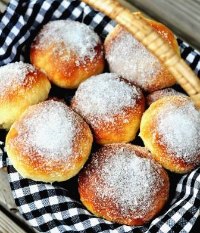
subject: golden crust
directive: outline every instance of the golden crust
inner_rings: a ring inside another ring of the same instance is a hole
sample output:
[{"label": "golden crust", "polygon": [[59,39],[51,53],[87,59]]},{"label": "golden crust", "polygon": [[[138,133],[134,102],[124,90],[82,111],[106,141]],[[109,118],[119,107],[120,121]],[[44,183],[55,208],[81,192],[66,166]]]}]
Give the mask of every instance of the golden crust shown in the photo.
[{"label": "golden crust", "polygon": [[[47,29],[43,28],[36,38],[32,44],[30,53],[30,57],[31,63],[35,65],[39,69],[45,72],[49,78],[51,82],[60,87],[72,89],[77,88],[80,83],[86,79],[93,75],[99,74],[103,71],[104,67],[104,63],[103,48],[100,40],[94,48],[93,47],[95,56],[91,59],[86,56],[82,61],[79,56],[79,55],[73,48],[67,47],[65,43],[57,41],[57,38],[50,38],[49,43],[45,44],[40,41],[40,35],[47,33]],[[67,20],[66,23],[67,26]]]},{"label": "golden crust", "polygon": [[146,96],[146,102],[147,106],[150,106],[151,104],[159,99],[163,98],[164,97],[177,95],[186,96],[186,95],[180,92],[179,92],[172,88],[164,88],[166,89],[162,89],[151,93]]},{"label": "golden crust", "polygon": [[[108,115],[104,113],[104,116],[96,114],[91,116],[86,114],[84,116],[84,106],[80,106],[80,101],[81,95],[77,97],[76,94],[71,102],[71,106],[77,113],[81,115],[90,126],[92,130],[94,137],[96,143],[103,145],[112,143],[129,142],[135,139],[136,135],[138,131],[142,115],[145,109],[145,99],[140,89],[136,88],[138,93],[135,99],[135,103],[132,105],[123,108],[117,113],[109,115],[108,117],[110,120],[105,122],[104,117]],[[90,101],[90,97],[88,97],[88,103],[83,103],[92,107],[93,103]],[[126,81],[121,79],[121,82],[127,83],[129,85],[135,87],[131,84]],[[105,103],[107,100],[102,95],[102,99]],[[83,90],[87,93],[87,89],[87,88]],[[80,90],[78,88],[77,92]],[[105,75],[107,74],[102,74]]]},{"label": "golden crust", "polygon": [[[165,107],[169,102],[178,108],[185,105],[189,102],[189,98],[182,96],[167,96],[169,97],[164,97],[154,102],[150,106],[143,115],[141,122],[140,129],[140,133],[139,135],[142,139],[144,143],[146,148],[151,151],[153,158],[158,162],[164,167],[169,170],[173,172],[180,173],[185,173],[190,171],[196,167],[200,162],[200,154],[194,156],[199,158],[192,162],[192,154],[191,157],[191,162],[186,161],[182,158],[173,154],[176,152],[170,152],[171,148],[164,143],[163,142],[162,136],[158,130],[158,121],[157,119],[160,113],[162,113],[165,109]],[[176,129],[176,123],[173,127]],[[168,134],[167,128],[165,134]],[[189,116],[192,112],[190,113],[188,112]],[[185,140],[189,140],[186,137]],[[178,142],[176,142],[178,146]],[[184,137],[184,135],[181,136]]]},{"label": "golden crust", "polygon": [[166,42],[168,42],[177,53],[180,54],[179,46],[175,37],[172,31],[166,26],[161,23],[157,22],[157,21],[145,18],[144,18],[146,21],[148,23],[155,29]]},{"label": "golden crust", "polygon": [[45,74],[38,70],[34,70],[34,72],[28,72],[25,79],[23,84],[18,86],[18,88],[13,88],[12,86],[7,90],[5,91],[3,95],[0,95],[0,128],[6,129],[8,130],[11,126],[15,120],[17,120],[20,116],[26,109],[28,107],[31,105],[35,104],[47,99],[51,86],[51,85],[47,78]]},{"label": "golden crust", "polygon": [[[87,124],[76,113],[75,117],[79,125],[79,129],[76,129],[77,131],[73,142],[71,154],[67,156],[64,160],[58,156],[54,158],[50,158],[46,155],[41,153],[35,149],[34,150],[34,145],[31,145],[33,149],[31,153],[25,149],[26,147],[25,142],[19,138],[18,139],[19,143],[15,144],[12,142],[18,137],[20,126],[22,126],[23,122],[27,117],[27,115],[31,116],[30,107],[20,118],[20,119],[13,124],[10,130],[7,135],[6,140],[6,148],[8,156],[16,170],[25,178],[29,178],[36,181],[48,182],[52,182],[56,181],[61,182],[69,179],[77,174],[83,166],[88,158],[90,153],[93,139],[91,132]],[[28,130],[24,128],[25,132]]]},{"label": "golden crust", "polygon": [[[96,122],[97,120],[98,124],[92,124],[92,128],[95,140],[97,143],[103,145],[112,143],[127,142],[134,140],[139,129],[141,118],[143,113],[145,109],[145,101],[143,96],[141,96],[141,98],[136,100],[136,103],[134,107],[130,107],[125,110],[124,109],[125,115],[116,114],[113,118],[113,120],[112,125],[108,122],[103,121],[97,117]],[[72,107],[75,103],[72,102]],[[126,118],[126,121],[124,121],[124,118]]]},{"label": "golden crust", "polygon": [[[152,195],[151,205],[145,212],[142,217],[136,217],[138,210],[129,211],[127,215],[122,214],[123,212],[119,205],[116,205],[116,200],[111,198],[112,196],[102,199],[97,192],[98,188],[98,181],[100,185],[99,173],[104,172],[100,170],[106,162],[105,162],[109,157],[111,153],[119,148],[128,149],[133,151],[138,157],[147,158],[151,159],[151,156],[148,151],[144,148],[128,144],[114,144],[110,145],[107,145],[101,148],[92,158],[88,165],[83,169],[79,175],[78,190],[79,190],[80,198],[82,202],[87,209],[95,215],[103,218],[110,221],[122,224],[133,226],[143,225],[150,220],[157,214],[158,214],[165,204],[168,198],[169,188],[169,179],[167,174],[163,168],[158,165],[157,170],[162,181],[162,183],[159,187],[155,187],[156,191],[154,196]],[[95,164],[98,160],[98,168],[96,169]],[[94,160],[97,158],[97,161]],[[107,188],[105,185],[105,189]]]},{"label": "golden crust", "polygon": [[[150,84],[141,85],[137,80],[128,80],[134,83],[133,84],[138,86],[140,87],[147,92],[151,92],[165,88],[173,85],[177,82],[173,76],[168,70],[165,66],[160,64],[160,68],[159,72],[157,72]],[[169,29],[164,25],[156,21],[144,18],[146,21],[148,23],[160,34],[163,39],[167,41],[178,54],[180,54],[179,47],[175,37],[171,30]],[[108,35],[106,38],[104,44],[106,57],[110,54],[113,44],[121,38],[122,38],[125,32],[125,29],[119,25],[117,25]],[[116,72],[114,69],[111,71]],[[148,71],[148,67],[146,67],[147,69]],[[132,55],[135,56],[135,54]]]}]

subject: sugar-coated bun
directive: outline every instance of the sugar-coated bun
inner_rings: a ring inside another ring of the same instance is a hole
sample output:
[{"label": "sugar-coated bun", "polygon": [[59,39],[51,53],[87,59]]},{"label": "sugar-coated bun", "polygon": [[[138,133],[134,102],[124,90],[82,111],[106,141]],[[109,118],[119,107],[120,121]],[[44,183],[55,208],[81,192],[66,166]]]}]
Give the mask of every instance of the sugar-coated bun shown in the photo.
[{"label": "sugar-coated bun", "polygon": [[35,69],[32,65],[21,62],[16,62],[0,67],[0,129],[4,129],[8,130],[15,120],[17,120],[27,107],[31,105],[35,104],[47,99],[51,86],[45,74]]},{"label": "sugar-coated bun", "polygon": [[77,90],[72,100],[72,108],[83,117],[93,130],[95,141],[100,144],[106,144],[118,142],[128,142],[134,139],[139,128],[140,121],[145,108],[144,98],[142,93],[139,88],[120,78],[117,74],[111,73],[104,73],[90,78],[82,83]]},{"label": "sugar-coated bun", "polygon": [[180,92],[179,92],[172,88],[166,88],[164,89],[160,89],[162,90],[155,91],[147,95],[146,99],[146,103],[148,107],[149,106],[154,102],[161,98],[168,96],[172,96],[177,95],[186,96],[186,95]]},{"label": "sugar-coated bun", "polygon": [[52,100],[48,100],[39,104],[29,107],[20,118],[20,119],[13,124],[6,138],[6,147],[7,153],[14,167],[23,177],[38,181],[48,182],[61,181],[69,179],[78,173],[88,158],[91,149],[93,138],[89,126],[85,123],[81,117],[64,104],[64,103]]},{"label": "sugar-coated bun", "polygon": [[31,47],[30,56],[31,62],[37,67],[45,72],[51,81],[58,86],[65,88],[71,88],[69,89],[77,88],[80,83],[84,80],[93,75],[99,74],[103,71],[104,67],[103,47],[100,40],[99,36],[86,25],[75,21],[67,20],[58,20],[56,21],[52,21],[45,25],[36,37]]},{"label": "sugar-coated bun", "polygon": [[[108,34],[104,44],[105,48],[105,54],[109,65],[110,71],[116,73],[120,75],[134,84],[140,87],[147,92],[150,92],[174,85],[176,81],[174,77],[170,73],[160,62],[157,58],[153,55],[139,42],[128,32],[124,28],[119,25],[117,25],[112,32]],[[161,35],[163,39],[167,41],[174,49],[178,54],[178,44],[172,32],[168,28],[161,24],[155,21],[145,19],[147,23],[148,23]]]},{"label": "sugar-coated bun", "polygon": [[151,158],[151,156],[146,149],[138,146],[134,146],[130,144],[112,144],[101,147],[101,149],[91,156],[91,160],[79,175],[78,189],[82,203],[86,206],[87,209],[95,215],[120,224],[133,225],[133,226],[142,225],[152,219],[162,209],[168,198],[169,188],[169,179],[167,174],[163,168]]},{"label": "sugar-coated bun", "polygon": [[164,97],[151,104],[147,111],[143,115],[140,128],[140,135],[145,145],[151,152],[154,159],[158,161],[162,166],[171,171],[178,173],[185,173],[193,169],[200,164],[200,112],[196,109],[191,101],[188,97],[180,96],[167,96],[169,97]]}]

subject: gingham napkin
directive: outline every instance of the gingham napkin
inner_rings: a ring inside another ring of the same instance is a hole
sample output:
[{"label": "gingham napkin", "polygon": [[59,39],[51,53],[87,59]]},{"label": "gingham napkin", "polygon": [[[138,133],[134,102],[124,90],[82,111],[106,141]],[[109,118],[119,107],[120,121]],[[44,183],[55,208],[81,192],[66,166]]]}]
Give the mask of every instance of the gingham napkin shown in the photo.
[{"label": "gingham napkin", "polygon": [[[86,210],[75,195],[73,197],[73,190],[76,189],[76,178],[61,184],[65,188],[61,188],[59,184],[47,184],[40,182],[35,182],[31,180],[22,178],[10,163],[4,150],[4,144],[0,142],[0,167],[7,166],[9,179],[13,195],[21,213],[31,226],[42,232],[50,232],[54,233],[59,232],[109,232],[118,233],[131,232],[135,233],[140,232],[179,233],[177,232],[185,233],[190,232],[197,219],[200,212],[200,167],[189,174],[181,176],[170,174],[171,180],[177,180],[171,189],[171,198],[165,209],[151,222],[141,227],[131,227],[123,225],[114,224],[110,222],[94,216]],[[15,0],[11,0],[6,12],[0,16],[0,66],[13,61],[22,60],[28,61],[29,46],[34,37],[38,32],[42,25],[51,20],[71,18],[70,19],[81,21],[91,26],[97,33],[103,37],[112,29],[115,23],[101,13],[95,11],[85,4],[79,1],[61,0],[33,0],[29,1]],[[182,56],[196,73],[200,76],[200,55],[188,45],[180,40],[178,40],[181,50]]]}]

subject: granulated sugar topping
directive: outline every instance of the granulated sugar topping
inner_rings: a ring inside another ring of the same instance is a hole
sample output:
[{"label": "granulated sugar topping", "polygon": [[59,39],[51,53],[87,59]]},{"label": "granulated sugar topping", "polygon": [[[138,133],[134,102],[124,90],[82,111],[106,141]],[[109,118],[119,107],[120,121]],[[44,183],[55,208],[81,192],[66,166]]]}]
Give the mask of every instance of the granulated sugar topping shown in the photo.
[{"label": "granulated sugar topping", "polygon": [[122,112],[125,108],[130,107],[134,107],[137,99],[141,97],[141,92],[134,86],[120,79],[118,75],[111,73],[105,73],[100,75],[91,77],[91,78],[83,82],[79,87],[74,97],[76,102],[76,109],[79,113],[85,117],[90,119],[99,117],[106,121],[110,121],[113,115]]},{"label": "granulated sugar topping", "polygon": [[170,88],[166,88],[161,90],[155,91],[153,92],[148,95],[146,99],[147,99],[147,104],[149,105],[161,98],[168,96],[172,96],[177,95],[185,96],[186,95],[182,93],[175,90],[176,89]]},{"label": "granulated sugar topping", "polygon": [[90,180],[90,175],[92,176],[93,170],[95,173],[95,177],[98,179],[94,179],[99,183],[93,184],[96,192],[96,196],[102,200],[101,204],[104,205],[104,200],[111,200],[117,207],[120,211],[122,216],[126,216],[131,212],[129,211],[135,212],[134,217],[138,218],[142,217],[146,214],[147,210],[150,211],[152,207],[152,202],[156,201],[155,200],[155,194],[159,191],[162,186],[164,181],[162,179],[160,175],[160,166],[155,163],[151,160],[146,158],[142,158],[137,156],[134,151],[125,146],[114,146],[108,149],[103,149],[100,154],[96,153],[92,159],[92,169],[86,174]]},{"label": "granulated sugar topping", "polygon": [[46,101],[37,105],[30,107],[23,118],[20,123],[15,126],[18,133],[17,137],[14,138],[12,143],[17,145],[22,143],[26,156],[30,152],[35,152],[41,156],[49,160],[65,160],[72,152],[72,148],[74,144],[74,140],[79,130],[79,122],[75,113],[71,110],[63,103],[53,100],[49,100],[51,101]]},{"label": "granulated sugar topping", "polygon": [[[62,56],[64,54],[66,60],[70,58],[70,56],[66,57],[67,56],[64,51],[67,49],[71,51],[75,52],[79,59],[83,62],[86,57],[92,61],[96,54],[95,47],[100,43],[100,39],[98,35],[91,29],[86,25],[82,23],[74,21],[68,20],[59,20],[53,21],[45,25],[39,34],[36,38],[37,42],[35,46],[37,48],[43,49],[47,48],[50,44],[58,43],[57,48],[55,51],[58,55]],[[65,46],[64,48],[63,43]]]},{"label": "granulated sugar topping", "polygon": [[123,30],[111,43],[109,48],[106,52],[106,57],[108,61],[111,72],[117,73],[128,80],[139,86],[144,90],[148,89],[149,85],[151,85],[154,80],[157,73],[160,72],[161,67],[160,63],[157,58],[154,57],[151,53],[147,51],[145,47],[139,42],[129,33],[127,31]]},{"label": "granulated sugar topping", "polygon": [[200,154],[200,112],[194,107],[193,103],[186,99],[182,97],[182,104],[179,106],[172,101],[171,101],[159,112],[157,122],[158,120],[158,125],[156,130],[160,136],[160,142],[167,146],[167,149],[169,153],[178,158],[182,159],[186,162],[190,162],[193,163],[197,162],[197,158],[199,158]]},{"label": "granulated sugar topping", "polygon": [[29,72],[35,72],[35,68],[32,65],[21,62],[14,62],[16,63],[11,63],[4,66],[0,67],[0,96],[4,95],[5,94],[9,91],[10,92],[20,89],[23,86],[27,86],[27,84],[31,84],[34,80],[34,79],[35,78],[30,76],[28,79],[26,76]]}]

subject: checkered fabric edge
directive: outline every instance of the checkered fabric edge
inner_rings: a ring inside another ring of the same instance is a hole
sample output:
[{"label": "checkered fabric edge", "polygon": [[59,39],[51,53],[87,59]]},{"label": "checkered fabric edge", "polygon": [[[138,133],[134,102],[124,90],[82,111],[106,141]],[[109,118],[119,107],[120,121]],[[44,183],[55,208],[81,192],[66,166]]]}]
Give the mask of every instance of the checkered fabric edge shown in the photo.
[{"label": "checkered fabric edge", "polygon": [[[167,209],[151,222],[141,227],[131,227],[123,225],[114,224],[110,222],[94,216],[85,209],[81,203],[71,198],[70,191],[57,186],[57,184],[47,184],[22,178],[16,170],[12,166],[7,158],[3,143],[0,143],[0,167],[7,166],[10,184],[15,201],[21,213],[31,226],[42,232],[50,232],[54,233],[59,232],[131,232],[142,232],[179,233],[177,232],[185,233],[190,232],[200,213],[200,167],[189,174],[182,176],[178,182],[176,188],[176,192],[172,201],[168,205]],[[112,29],[115,23],[101,13],[95,11],[85,4],[79,1],[57,0],[34,0],[30,1],[16,0],[12,0],[4,14],[0,15],[0,29],[1,33],[0,48],[0,65],[19,60],[23,60],[28,61],[28,49],[31,42],[41,26],[51,20],[71,18],[71,19],[80,21],[90,26],[99,34],[103,37]],[[189,46],[188,44],[178,39],[182,56],[196,73],[200,76],[200,54]]]}]

